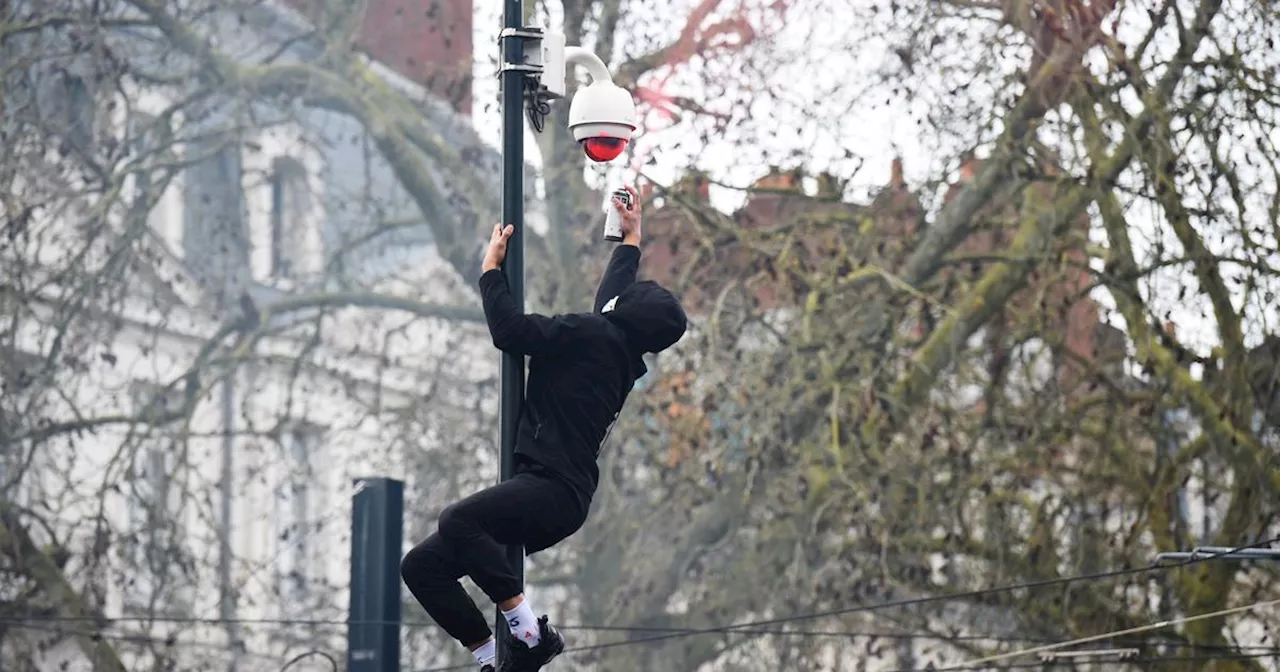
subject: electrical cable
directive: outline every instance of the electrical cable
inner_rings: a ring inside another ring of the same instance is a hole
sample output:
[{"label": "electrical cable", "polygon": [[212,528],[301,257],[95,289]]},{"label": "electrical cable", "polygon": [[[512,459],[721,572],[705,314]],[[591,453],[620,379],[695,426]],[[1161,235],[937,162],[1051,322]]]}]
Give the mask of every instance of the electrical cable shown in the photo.
[{"label": "electrical cable", "polygon": [[549,102],[541,92],[539,81],[532,77],[525,77],[524,82],[524,92],[527,116],[534,131],[540,134],[544,129],[546,117],[551,113],[551,106]]},{"label": "electrical cable", "polygon": [[[407,628],[439,628],[432,622],[402,622],[384,620],[250,619],[206,619],[130,617],[114,619],[95,619],[91,617],[34,617],[25,619],[11,618],[0,618],[0,624],[58,632],[95,636],[94,632],[59,629],[39,623],[78,622],[112,623],[139,622],[208,625],[224,625],[230,623],[246,625],[285,625],[308,626],[396,625]],[[854,638],[959,642],[965,641],[1015,644],[1059,642],[1058,639],[987,634],[949,635],[930,632],[903,632],[834,630],[735,629],[733,634],[765,636],[829,638]],[[1128,646],[1165,646],[1182,649],[1205,650],[1244,650],[1273,651],[1280,655],[1280,646],[1238,646],[1201,644],[1163,639],[1117,641]],[[561,631],[605,632],[679,633],[689,632],[689,628],[645,626],[603,626],[569,624],[556,626]],[[127,638],[136,636],[101,633],[103,638]],[[147,641],[162,643],[169,641],[150,637]],[[190,642],[178,642],[186,646]]]},{"label": "electrical cable", "polygon": [[[1280,541],[1280,536],[1248,545],[1232,548],[1219,553],[1192,558],[1175,563],[1153,563],[1145,566],[1006,585],[942,595],[935,595],[891,601],[883,603],[842,608],[834,610],[740,623],[727,626],[689,630],[681,633],[671,633],[623,642],[639,644],[698,634],[714,634],[725,633],[744,628],[763,627],[828,617],[955,600],[968,600],[985,596],[1071,583],[1104,579],[1183,567],[1231,554],[1243,549],[1260,547]],[[611,643],[565,650],[570,651],[581,651],[616,646],[622,643]]]},{"label": "electrical cable", "polygon": [[[1107,660],[1088,660],[1089,664],[1133,665],[1139,664],[1154,665],[1182,662],[1206,662],[1226,660],[1255,660],[1278,656],[1273,653],[1264,653],[1240,654],[1224,653],[1222,654],[1195,656],[1173,656],[1141,657]],[[1024,663],[1011,663],[997,667],[989,665],[939,668],[957,672],[962,671],[1029,669],[1043,669],[1054,666],[1052,662],[1037,661]],[[919,672],[919,669],[907,668],[888,669],[888,672]],[[1063,665],[1073,664],[1064,660]],[[1076,663],[1083,663],[1087,661],[1072,661]]]},{"label": "electrical cable", "polygon": [[[142,634],[89,632],[71,630],[63,628],[35,625],[21,625],[21,630],[33,630],[63,636],[82,636],[94,639],[133,644],[146,644],[161,645],[170,649],[180,647],[184,649],[197,648],[220,651],[225,651],[225,647],[205,642],[178,641],[176,637],[158,638]],[[295,656],[289,660],[280,668],[280,672],[285,672],[292,666],[310,656],[320,656],[330,663],[333,672],[338,672],[339,664],[332,654],[320,649],[312,649]],[[246,651],[247,655],[267,659],[276,657]]]},{"label": "electrical cable", "polygon": [[[1148,664],[1152,665],[1179,662],[1205,662],[1223,660],[1255,660],[1269,658],[1280,660],[1280,653],[1272,651],[1266,652],[1243,653],[1223,652],[1210,655],[1188,656],[1161,656],[1139,657],[1109,660],[1091,660],[1086,662],[1094,664]],[[952,672],[987,670],[1036,669],[1044,669],[1053,665],[1051,662],[1038,661],[1023,663],[1010,663],[1000,666],[967,664],[957,667],[938,668],[930,667],[925,669]],[[443,672],[457,670],[474,669],[474,663],[432,668],[422,672]],[[920,672],[919,668],[892,668],[886,672]],[[1063,661],[1064,666],[1085,661]]]},{"label": "electrical cable", "polygon": [[[1036,637],[997,635],[944,635],[939,632],[898,632],[851,630],[770,630],[766,628],[746,628],[732,632],[736,635],[776,636],[785,637],[839,637],[843,639],[869,639],[943,641],[972,641],[1002,644],[1050,644],[1061,640]],[[147,641],[151,643],[190,646],[189,641],[165,640],[139,635],[119,635],[96,632],[66,630],[60,627],[36,625],[41,622],[65,622],[90,621],[111,623],[140,621],[182,623],[192,622],[183,618],[164,620],[138,617],[98,620],[88,617],[74,618],[38,617],[25,620],[14,618],[0,618],[0,625],[16,626],[36,630],[88,636],[100,636],[109,639]],[[1270,652],[1280,655],[1280,646],[1209,644],[1201,644],[1165,639],[1114,641],[1116,646],[1166,646],[1173,649],[1181,649],[1234,652]],[[290,618],[246,618],[235,621],[243,625],[345,626],[372,625],[377,626],[398,625],[404,627],[439,627],[429,622],[307,620],[294,620]],[[674,627],[565,625],[556,627],[563,631],[610,632],[685,632],[690,628]],[[197,622],[201,625],[224,625],[228,621],[212,619]]]},{"label": "electrical cable", "polygon": [[[297,624],[319,625],[326,624],[318,621],[300,621],[289,619],[241,619],[174,617],[119,617],[107,618],[85,617],[46,617],[17,619],[13,618],[0,618],[0,623],[29,627],[29,623],[52,622],[121,623],[125,622],[212,625],[250,624],[256,622],[264,624],[290,625]],[[260,564],[252,568],[241,581],[241,587],[254,580],[264,571],[273,566],[286,550],[290,550],[321,531],[347,509],[335,505],[330,511],[313,524],[311,528],[298,535]],[[100,632],[76,633],[88,637],[108,638],[109,634]],[[321,655],[328,657],[334,664],[336,672],[337,664],[328,653],[317,652]],[[150,643],[165,643],[164,639]],[[286,662],[286,667],[297,661]],[[335,626],[346,622],[334,622]],[[189,642],[183,646],[191,646]]]},{"label": "electrical cable", "polygon": [[46,625],[35,623],[10,622],[6,621],[5,625],[14,624],[12,629],[18,631],[33,631],[66,637],[84,637],[96,640],[103,640],[136,644],[148,644],[172,647],[180,645],[184,647],[224,648],[209,643],[189,642],[180,642],[174,637],[161,638],[143,634],[123,633],[108,633],[71,629],[54,625]]},{"label": "electrical cable", "polygon": [[[718,627],[694,629],[614,642],[567,648],[564,653],[579,653],[654,642],[696,635],[715,634],[729,634],[745,628],[763,627],[828,617],[948,601],[968,599],[1029,589],[1087,581],[1091,581],[1179,568],[1208,561],[1246,549],[1267,546],[1280,541],[1280,536],[1246,545],[1230,548],[1218,553],[1193,557],[1176,563],[1164,563],[1158,562],[1142,566],[1081,575],[1075,575],[941,595],[935,595],[891,601],[882,603],[849,607],[834,610],[747,622]],[[440,672],[463,668],[455,667],[431,668],[421,672]]]},{"label": "electrical cable", "polygon": [[[994,655],[965,662],[961,665],[977,665],[1062,649],[1126,635],[1148,632],[1172,626],[1220,617],[1266,607],[1280,605],[1280,598],[1258,602],[1196,615],[1176,618],[1118,631],[1106,633]],[[938,671],[962,669],[958,667],[940,667]]]},{"label": "electrical cable", "polygon": [[[1172,563],[1156,563],[1137,567],[999,586],[956,593],[927,596],[770,619],[754,621],[709,628],[646,628],[619,626],[564,626],[564,630],[643,632],[659,632],[653,636],[571,648],[565,653],[582,652],[660,641],[689,636],[713,634],[752,634],[751,629],[828,617],[946,601],[968,599],[1020,590],[1104,579],[1178,568],[1209,561],[1244,549],[1268,546],[1280,541],[1280,536],[1251,544],[1227,549],[1218,553],[1203,555]],[[31,621],[163,622],[219,625],[231,623],[251,624],[322,625],[348,625],[374,622],[292,619],[221,619],[122,617],[104,619],[64,617],[40,617]],[[760,631],[756,634],[802,636],[806,633],[793,631]],[[1000,641],[1016,641],[997,637],[967,636],[975,640]],[[885,633],[848,633],[844,636],[886,636]],[[448,667],[430,669],[423,672],[438,672],[461,668]],[[431,627],[431,623],[409,623],[411,627]],[[838,633],[826,633],[822,636],[843,636]],[[14,622],[11,618],[0,622]],[[1019,639],[1023,642],[1035,640]]]},{"label": "electrical cable", "polygon": [[[1162,646],[1178,649],[1217,651],[1215,655],[1144,658],[1130,658],[1117,662],[1130,663],[1150,663],[1239,659],[1280,658],[1280,646],[1240,646],[1199,644],[1158,639],[1116,642],[1116,646]],[[743,630],[737,634],[898,639],[916,639],[950,641],[986,641],[1006,643],[1045,642],[1058,641],[1045,638],[1015,637],[992,635],[962,635],[950,636],[933,633],[913,633],[870,631],[797,631]],[[140,634],[95,632],[69,629],[62,627],[22,622],[15,619],[0,619],[0,623],[18,625],[21,629],[38,631],[67,636],[83,636],[134,644],[156,644],[171,648],[200,648],[222,651],[224,647],[207,642],[178,640],[174,637],[160,638]],[[560,626],[561,630],[635,631],[670,631],[679,629],[673,628],[610,626]],[[338,664],[329,653],[319,650],[310,650],[286,662],[280,672],[286,672],[288,667],[311,655],[325,656],[333,667]],[[1044,663],[1017,663],[1003,666],[999,669],[1043,668]],[[945,668],[951,671],[993,669],[989,666],[975,666],[967,664]],[[266,660],[276,656],[248,651],[248,655]],[[470,668],[470,664],[445,668],[432,668],[437,670]],[[394,624],[390,621],[361,621],[355,623]],[[435,626],[430,623],[409,623],[405,626]],[[323,621],[335,625],[348,624],[344,621]],[[888,672],[918,672],[914,670],[895,669]]]},{"label": "electrical cable", "polygon": [[[67,637],[85,637],[95,641],[101,640],[139,645],[160,645],[166,648],[201,649],[217,653],[225,653],[227,649],[225,645],[204,641],[181,641],[172,636],[163,638],[155,637],[139,633],[109,633],[70,629],[64,627],[36,624],[20,624],[12,629],[16,631],[34,631]],[[275,661],[277,656],[245,649],[241,652],[249,657]]]},{"label": "electrical cable", "polygon": [[296,656],[288,661],[280,668],[280,672],[286,672],[287,669],[298,662],[310,656],[319,656],[328,660],[332,667],[332,672],[338,672],[339,666],[335,658],[330,654],[324,651],[317,649],[313,649]]}]

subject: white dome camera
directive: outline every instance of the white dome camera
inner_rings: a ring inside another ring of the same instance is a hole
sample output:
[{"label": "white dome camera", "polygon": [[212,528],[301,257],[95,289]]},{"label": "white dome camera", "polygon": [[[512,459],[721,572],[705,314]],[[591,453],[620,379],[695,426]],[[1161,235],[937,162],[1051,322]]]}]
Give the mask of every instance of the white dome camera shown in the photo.
[{"label": "white dome camera", "polygon": [[617,158],[624,151],[637,127],[636,109],[630,93],[609,81],[596,80],[576,92],[570,105],[568,125],[588,158],[596,162],[606,162]]},{"label": "white dome camera", "polygon": [[568,126],[588,158],[596,162],[607,162],[616,159],[625,150],[638,127],[637,112],[630,92],[614,84],[609,70],[597,55],[581,47],[564,45],[564,35],[548,31],[539,35],[539,49],[535,51],[537,67],[541,69],[540,82],[546,95],[553,98],[564,96],[566,92],[568,66],[578,65],[587,70],[592,82],[576,92],[570,104]]}]

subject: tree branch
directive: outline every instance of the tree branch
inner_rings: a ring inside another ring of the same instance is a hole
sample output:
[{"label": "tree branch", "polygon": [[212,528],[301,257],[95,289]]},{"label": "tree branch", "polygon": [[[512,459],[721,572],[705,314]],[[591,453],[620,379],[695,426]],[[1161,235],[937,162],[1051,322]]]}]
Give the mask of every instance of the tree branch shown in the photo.
[{"label": "tree branch", "polygon": [[[1004,304],[1020,286],[1029,269],[1001,262],[994,265],[965,297],[960,308],[949,315],[912,360],[916,363],[899,378],[892,395],[899,409],[911,406],[950,362],[953,356],[996,307]],[[1145,138],[1159,111],[1165,108],[1221,1],[1206,0],[1198,14],[1193,39],[1183,43],[1165,75],[1150,97],[1144,101],[1143,112],[1125,127],[1121,144],[1110,157],[1095,156],[1092,171],[1095,184],[1112,184],[1128,165],[1137,151],[1140,138]],[[1076,185],[1049,208],[1023,224],[1014,242],[1012,256],[1016,258],[1040,254],[1053,235],[1081,214],[1096,195],[1094,185]],[[943,249],[930,247],[945,241],[955,245],[951,238],[961,231],[960,221],[947,213],[973,213],[978,205],[976,201],[966,207],[946,210],[940,218],[952,232],[938,232],[944,225],[933,226],[903,271],[904,280],[918,285],[924,271],[936,268]],[[980,184],[985,176],[992,181],[988,188],[994,188],[995,173],[989,166],[975,181],[971,199],[982,193]],[[1086,103],[1077,106],[1077,114],[1089,114]],[[1015,119],[1011,129],[1022,123]],[[967,188],[956,201],[964,198]]]},{"label": "tree branch", "polygon": [[[308,64],[292,63],[246,66],[216,52],[195,30],[179,21],[152,0],[128,0],[146,14],[180,51],[196,60],[201,67],[211,72],[219,81],[267,100],[294,95],[307,104],[350,116],[364,127],[400,182],[422,212],[443,255],[467,283],[479,277],[478,233],[451,222],[461,214],[458,206],[465,205],[481,220],[496,219],[497,206],[490,190],[468,168],[468,164],[444,140],[421,124],[419,115],[405,112],[413,108],[351,53],[346,61],[344,77]],[[461,200],[448,198],[436,178],[454,179],[460,188]],[[431,158],[440,162],[440,170],[434,174],[417,150],[429,150]]]},{"label": "tree branch", "polygon": [[[5,501],[0,500],[0,554],[7,555],[14,564],[40,586],[42,592],[51,603],[58,616],[89,624],[93,623],[93,612],[69,582],[52,557],[39,548]],[[112,646],[105,639],[90,633],[78,632],[72,636],[97,672],[126,672],[125,666]]]}]

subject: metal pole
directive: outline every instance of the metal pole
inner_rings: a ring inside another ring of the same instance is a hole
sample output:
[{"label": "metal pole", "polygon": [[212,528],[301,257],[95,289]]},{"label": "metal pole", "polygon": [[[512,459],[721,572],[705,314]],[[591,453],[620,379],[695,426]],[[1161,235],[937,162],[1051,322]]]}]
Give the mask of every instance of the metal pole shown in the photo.
[{"label": "metal pole", "polygon": [[[509,242],[503,269],[510,291],[518,308],[524,311],[524,188],[524,118],[523,101],[524,73],[519,70],[503,70],[501,77],[502,123],[502,223],[514,225],[514,232]],[[514,453],[519,415],[524,396],[525,376],[524,357],[504,352],[501,357],[500,448],[500,481],[506,481],[514,475]],[[504,0],[504,28],[518,30],[523,27],[523,0]],[[503,41],[503,63],[514,64],[524,63],[523,44],[519,36],[508,36]],[[517,576],[523,579],[524,567],[523,547],[510,545],[507,550],[508,560]],[[500,610],[496,610],[495,634],[500,635],[507,626]],[[503,661],[507,656],[504,637],[498,636],[498,661]]]},{"label": "metal pole", "polygon": [[404,482],[382,477],[356,480],[352,503],[347,672],[398,672],[400,668],[400,627],[402,615],[399,563],[402,556]]}]

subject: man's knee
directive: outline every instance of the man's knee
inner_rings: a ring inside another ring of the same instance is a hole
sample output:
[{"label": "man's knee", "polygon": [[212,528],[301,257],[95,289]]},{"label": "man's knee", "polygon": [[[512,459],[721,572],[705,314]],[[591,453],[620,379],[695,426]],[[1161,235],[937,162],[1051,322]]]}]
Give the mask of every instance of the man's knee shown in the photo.
[{"label": "man's knee", "polygon": [[434,536],[411,549],[402,559],[400,566],[400,574],[405,583],[412,589],[418,586],[426,586],[440,582],[446,583],[450,580],[446,566],[446,560],[436,548],[442,541],[438,536]]},{"label": "man's knee", "polygon": [[405,554],[400,564],[400,575],[406,584],[412,584],[420,577],[425,569],[430,566],[431,562],[428,551],[425,550],[422,545],[418,545]]},{"label": "man's knee", "polygon": [[464,540],[473,534],[476,529],[476,523],[470,513],[465,506],[455,503],[444,508],[438,518],[437,524],[439,535],[445,539],[456,540]]}]

